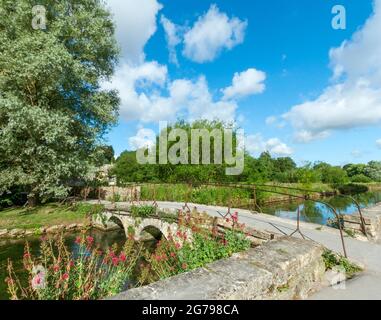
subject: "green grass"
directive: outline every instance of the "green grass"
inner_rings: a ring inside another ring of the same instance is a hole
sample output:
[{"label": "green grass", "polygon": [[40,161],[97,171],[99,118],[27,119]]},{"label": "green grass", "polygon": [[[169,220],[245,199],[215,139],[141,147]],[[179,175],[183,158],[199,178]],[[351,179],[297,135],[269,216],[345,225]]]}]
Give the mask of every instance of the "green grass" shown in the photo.
[{"label": "green grass", "polygon": [[88,221],[88,215],[93,213],[98,210],[97,206],[89,204],[65,205],[60,205],[56,203],[45,204],[31,209],[27,208],[11,208],[0,211],[0,229],[12,229],[16,228],[25,229],[34,229],[42,227],[47,227],[55,225],[79,223],[84,223]]},{"label": "green grass", "polygon": [[[218,187],[205,185],[191,188],[185,184],[165,184],[156,186],[148,185],[142,185],[142,200],[153,200],[154,198],[158,201],[164,201],[191,202],[201,204],[228,206],[229,201],[233,207],[249,207],[253,200],[253,188],[239,188],[222,186]],[[268,183],[268,187],[258,187],[256,195],[257,202],[261,204],[268,201],[275,201],[283,199],[288,196],[280,194],[270,192],[260,191],[261,189],[294,195],[303,195],[305,192],[297,190],[278,188]],[[274,185],[304,189],[311,189],[318,192],[330,192],[334,190],[328,185],[320,183],[311,184],[307,185],[303,184],[282,184],[278,183]]]}]

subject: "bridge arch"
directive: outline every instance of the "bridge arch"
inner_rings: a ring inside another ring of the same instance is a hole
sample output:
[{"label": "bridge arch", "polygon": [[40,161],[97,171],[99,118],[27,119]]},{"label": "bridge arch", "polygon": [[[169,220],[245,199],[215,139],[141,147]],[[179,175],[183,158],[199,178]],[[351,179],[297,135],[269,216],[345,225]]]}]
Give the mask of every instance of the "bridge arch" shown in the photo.
[{"label": "bridge arch", "polygon": [[137,237],[140,238],[146,233],[150,234],[155,240],[160,240],[164,237],[163,233],[160,229],[155,226],[146,226],[145,228],[141,229],[141,230],[140,234],[136,234]]},{"label": "bridge arch", "polygon": [[[141,240],[145,232],[149,233],[156,239],[163,239],[161,238],[169,239],[171,237],[181,244],[185,240],[178,236],[178,231],[180,231],[179,225],[175,222],[170,222],[164,221],[159,218],[135,218],[126,213],[105,211],[100,215],[96,217],[93,217],[93,224],[105,230],[111,230],[115,228],[123,228],[127,238],[130,232],[133,228],[136,240]],[[183,235],[185,232],[187,241],[192,241],[192,231],[188,229],[184,230],[181,230]]]}]

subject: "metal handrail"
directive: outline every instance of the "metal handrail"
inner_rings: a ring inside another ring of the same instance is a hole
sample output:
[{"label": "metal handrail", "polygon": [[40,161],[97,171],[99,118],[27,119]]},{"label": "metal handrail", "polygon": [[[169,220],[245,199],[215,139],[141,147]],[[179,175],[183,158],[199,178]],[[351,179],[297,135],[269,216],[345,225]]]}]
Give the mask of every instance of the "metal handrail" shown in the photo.
[{"label": "metal handrail", "polygon": [[[341,193],[336,193],[335,196],[341,197],[349,199],[354,203],[357,208],[359,215],[361,223],[362,232],[363,232],[365,236],[367,236],[366,229],[366,223],[362,213],[361,207],[358,201],[353,197],[349,195],[339,194]],[[321,191],[304,189],[302,188],[289,187],[276,185],[270,185],[273,187],[287,189],[292,190],[296,190],[308,192],[317,193],[322,193]]]},{"label": "metal handrail", "polygon": [[321,200],[307,199],[304,197],[296,195],[292,195],[280,192],[276,192],[267,190],[260,189],[260,191],[279,194],[290,196],[296,198],[310,201],[323,204],[324,205],[328,207],[333,213],[337,219],[338,221],[338,223],[340,235],[342,246],[343,252],[345,257],[347,258],[347,253],[344,239],[343,230],[342,226],[340,222],[340,217],[336,210],[333,206],[326,202]]},{"label": "metal handrail", "polygon": [[[205,183],[200,183],[199,186],[210,186],[223,187],[254,188],[259,191],[283,195],[299,199],[310,201],[317,203],[320,203],[328,207],[332,211],[338,222],[339,229],[341,241],[343,252],[345,257],[347,257],[347,253],[344,238],[342,225],[340,221],[340,216],[334,207],[328,203],[322,200],[310,199],[305,196],[291,194],[283,192],[263,189],[264,188],[258,188],[258,185],[252,184],[227,184]],[[141,185],[147,184],[150,185],[174,185],[170,183],[142,183]],[[229,200],[229,208],[228,213],[230,215],[231,205]],[[300,215],[298,215],[298,219],[300,219]],[[157,199],[154,199],[155,204]],[[193,185],[188,183],[189,186]],[[281,188],[287,188],[286,186]],[[296,188],[290,188],[293,189],[298,189]],[[266,185],[261,185],[264,186]],[[313,192],[315,191],[310,191]],[[187,206],[187,201],[186,204]]]},{"label": "metal handrail", "polygon": [[347,195],[338,194],[337,196],[348,198],[352,200],[355,204],[358,210],[360,218],[362,231],[366,237],[368,236],[366,230],[366,223],[362,213],[362,210],[360,204],[354,197]]}]

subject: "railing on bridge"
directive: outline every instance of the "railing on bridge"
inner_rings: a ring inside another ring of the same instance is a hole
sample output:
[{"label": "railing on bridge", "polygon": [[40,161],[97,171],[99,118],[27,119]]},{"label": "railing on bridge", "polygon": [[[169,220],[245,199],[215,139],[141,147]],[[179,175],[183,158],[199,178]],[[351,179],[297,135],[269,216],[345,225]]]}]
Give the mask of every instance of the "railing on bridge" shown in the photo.
[{"label": "railing on bridge", "polygon": [[[252,192],[252,198],[249,202],[250,210],[253,212],[257,212],[264,213],[258,201],[258,192],[263,192],[273,194],[282,195],[289,198],[290,200],[297,199],[304,201],[310,201],[315,203],[319,203],[325,206],[330,210],[337,221],[343,252],[347,258],[347,254],[343,232],[343,226],[341,222],[341,216],[333,206],[321,199],[329,194],[324,191],[313,190],[279,185],[239,183],[199,183],[195,185],[188,183],[131,183],[126,185],[130,187],[147,186],[151,191],[151,199],[143,199],[148,201],[152,201],[152,205],[157,206],[157,190],[158,186],[186,186],[187,190],[183,199],[175,199],[174,195],[171,200],[184,201],[183,210],[190,210],[189,205],[194,187],[237,188],[251,190]],[[366,235],[365,219],[363,217],[360,204],[351,196],[339,194],[334,194],[337,196],[343,197],[348,199],[354,203],[359,213],[363,233]],[[225,206],[228,208],[227,213],[220,213],[221,216],[225,218],[232,215],[231,211],[234,206],[240,207],[242,204],[232,200],[231,193],[229,193],[229,198]],[[300,224],[301,214],[299,206],[296,215],[296,230],[290,235],[293,235],[298,232],[303,238],[305,237],[300,229]],[[141,200],[140,194],[136,193],[131,201],[139,203]],[[238,202],[242,199],[238,198]],[[169,200],[171,198],[167,195]]]}]

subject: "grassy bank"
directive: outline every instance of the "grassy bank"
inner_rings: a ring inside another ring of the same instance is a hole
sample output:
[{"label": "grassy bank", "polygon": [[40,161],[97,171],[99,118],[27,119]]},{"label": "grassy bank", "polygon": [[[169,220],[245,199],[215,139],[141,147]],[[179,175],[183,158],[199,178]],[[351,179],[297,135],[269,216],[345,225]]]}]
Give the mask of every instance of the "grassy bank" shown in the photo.
[{"label": "grassy bank", "polygon": [[[190,202],[203,204],[227,206],[229,203],[233,206],[239,207],[243,206],[247,206],[253,205],[254,196],[259,204],[272,201],[288,200],[287,194],[294,195],[302,195],[307,193],[303,189],[316,191],[317,197],[320,192],[331,193],[335,191],[331,186],[320,183],[315,184],[278,184],[274,185],[268,184],[258,187],[254,193],[254,187],[244,187],[240,188],[232,187],[200,186],[191,188],[185,184],[169,185],[171,184],[159,185],[142,185],[142,200],[151,200],[155,198],[158,201],[167,201]],[[295,189],[286,189],[280,187],[287,187]],[[265,192],[267,191],[274,191],[272,192]],[[312,195],[315,193],[309,193]]]},{"label": "grassy bank", "polygon": [[[146,185],[142,184],[142,192],[141,196],[142,200],[172,201],[181,202],[189,202],[203,204],[226,206],[230,204],[236,207],[248,207],[253,206],[254,196],[259,204],[265,204],[271,202],[278,202],[290,200],[290,196],[302,196],[307,194],[314,198],[318,198],[322,194],[329,196],[339,191],[330,185],[321,183],[311,183],[307,184],[303,183],[286,183],[282,184],[278,183],[266,183],[266,186],[258,186],[255,193],[253,187],[242,188],[230,187],[201,186],[189,188],[191,186],[184,184],[180,184]],[[381,190],[381,183],[366,184],[370,191]]]},{"label": "grassy bank", "polygon": [[85,223],[89,220],[89,215],[97,208],[90,204],[62,205],[56,203],[52,203],[30,209],[28,208],[11,208],[0,211],[0,229],[10,229],[17,228],[30,230],[42,227],[47,227],[55,225],[65,225],[77,223]]}]

